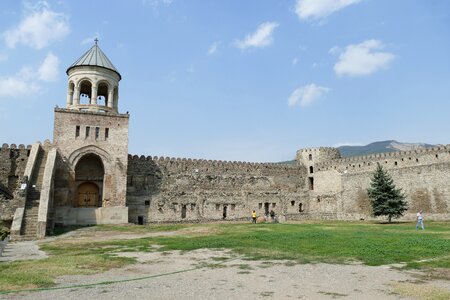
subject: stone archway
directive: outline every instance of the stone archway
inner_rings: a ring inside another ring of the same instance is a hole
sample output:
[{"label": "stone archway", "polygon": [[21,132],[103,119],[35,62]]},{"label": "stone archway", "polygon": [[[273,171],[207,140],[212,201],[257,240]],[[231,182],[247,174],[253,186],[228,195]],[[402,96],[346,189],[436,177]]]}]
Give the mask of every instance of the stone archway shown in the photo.
[{"label": "stone archway", "polygon": [[75,183],[77,187],[75,206],[80,207],[102,207],[103,186],[105,170],[101,158],[95,154],[91,153],[83,156],[77,162],[75,169]]}]

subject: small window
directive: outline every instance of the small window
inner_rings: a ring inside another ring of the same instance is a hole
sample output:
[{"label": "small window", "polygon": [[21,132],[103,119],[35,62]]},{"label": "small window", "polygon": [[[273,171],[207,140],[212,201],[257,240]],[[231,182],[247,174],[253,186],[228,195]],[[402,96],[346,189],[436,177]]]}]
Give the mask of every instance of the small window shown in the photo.
[{"label": "small window", "polygon": [[90,128],[88,125],[86,128],[85,137],[88,138],[90,134]]},{"label": "small window", "polygon": [[435,158],[438,158],[438,154],[434,155],[437,157]]},{"label": "small window", "polygon": [[416,162],[419,162],[419,160],[420,159],[416,158]]},{"label": "small window", "polygon": [[109,137],[109,128],[105,128],[105,139],[106,141]]},{"label": "small window", "polygon": [[396,167],[398,165],[397,161],[395,161],[394,164]]},{"label": "small window", "polygon": [[215,209],[218,210],[220,209],[220,204],[215,204]]},{"label": "small window", "polygon": [[262,203],[259,203],[258,206],[259,209],[262,209]]},{"label": "small window", "polygon": [[309,190],[314,190],[314,179],[313,177],[309,177]]},{"label": "small window", "polygon": [[295,205],[295,201],[291,201],[291,206],[294,206]]},{"label": "small window", "polygon": [[80,126],[77,125],[76,128],[75,137],[79,137],[80,133]]},{"label": "small window", "polygon": [[275,208],[276,207],[276,203],[272,203],[272,208]]},{"label": "small window", "polygon": [[311,155],[310,153],[308,157],[311,162],[312,160],[312,153]]},{"label": "small window", "polygon": [[149,200],[145,200],[145,205],[148,206],[150,205],[150,201]]},{"label": "small window", "polygon": [[231,204],[231,210],[233,210],[234,212],[236,205],[237,204]]},{"label": "small window", "polygon": [[311,174],[314,173],[313,168],[313,166],[310,166],[309,169],[309,171]]},{"label": "small window", "polygon": [[100,128],[98,127],[96,127],[95,132],[95,139],[98,139],[99,138]]}]

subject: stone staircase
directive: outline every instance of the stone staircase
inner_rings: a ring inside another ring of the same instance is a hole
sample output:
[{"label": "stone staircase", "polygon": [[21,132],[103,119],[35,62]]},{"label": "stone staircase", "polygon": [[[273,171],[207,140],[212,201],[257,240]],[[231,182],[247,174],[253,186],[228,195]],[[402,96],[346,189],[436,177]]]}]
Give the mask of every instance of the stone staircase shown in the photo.
[{"label": "stone staircase", "polygon": [[41,148],[37,156],[35,168],[29,182],[29,186],[27,195],[26,200],[24,213],[20,235],[20,239],[25,240],[36,239],[37,235],[37,230],[38,214],[40,199],[40,193],[42,186],[43,178],[47,157],[47,151]]}]

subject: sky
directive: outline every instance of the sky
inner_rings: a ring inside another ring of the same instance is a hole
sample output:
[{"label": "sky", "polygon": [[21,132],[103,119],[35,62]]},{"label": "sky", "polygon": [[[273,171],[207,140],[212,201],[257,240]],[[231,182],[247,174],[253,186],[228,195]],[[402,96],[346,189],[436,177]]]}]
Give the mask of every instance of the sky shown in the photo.
[{"label": "sky", "polygon": [[26,1],[0,0],[0,143],[31,144],[37,141],[52,140],[54,106],[65,107],[67,88],[66,69],[99,40],[99,46],[122,75],[119,92],[119,112],[130,112],[129,149],[130,154],[186,158],[258,162],[276,162],[294,159],[297,149],[326,146],[363,145],[376,141],[389,140],[435,144],[450,144],[450,1],[436,0],[129,0]]}]

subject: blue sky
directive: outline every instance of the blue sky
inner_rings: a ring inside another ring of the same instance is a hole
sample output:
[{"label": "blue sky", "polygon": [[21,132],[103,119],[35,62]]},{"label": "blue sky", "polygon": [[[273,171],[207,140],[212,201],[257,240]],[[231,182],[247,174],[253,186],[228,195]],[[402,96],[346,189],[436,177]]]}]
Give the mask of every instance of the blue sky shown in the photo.
[{"label": "blue sky", "polygon": [[391,139],[406,142],[424,142],[434,144],[448,144],[450,97],[450,1],[426,0],[210,0],[172,0],[28,1],[2,0],[0,14],[0,143],[28,144],[52,138],[54,106],[65,106],[67,87],[66,69],[93,45],[94,38],[98,37],[100,46],[122,75],[120,85],[119,111],[130,112],[129,152],[133,154],[259,162],[291,160],[299,148],[351,144],[365,144],[375,141]]}]

